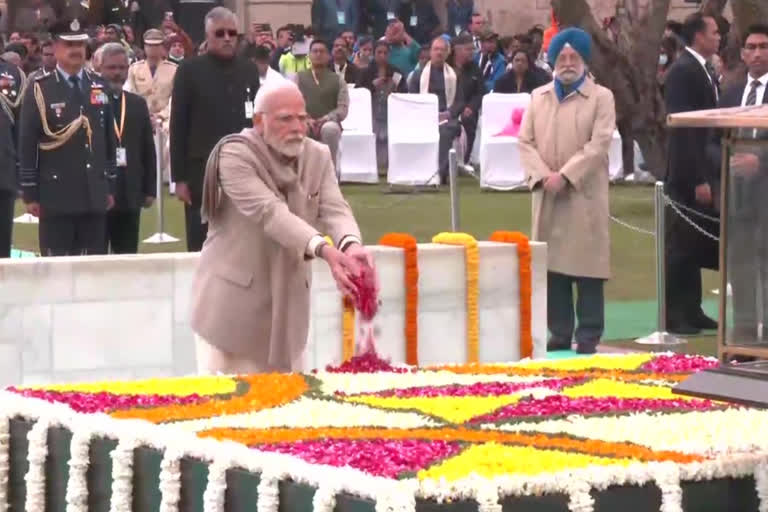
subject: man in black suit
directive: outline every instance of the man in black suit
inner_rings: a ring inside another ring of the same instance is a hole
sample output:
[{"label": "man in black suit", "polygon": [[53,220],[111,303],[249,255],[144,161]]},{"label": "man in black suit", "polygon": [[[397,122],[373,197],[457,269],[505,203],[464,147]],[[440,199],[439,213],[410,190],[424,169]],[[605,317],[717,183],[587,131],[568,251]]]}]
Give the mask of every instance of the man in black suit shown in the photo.
[{"label": "man in black suit", "polygon": [[[728,271],[733,290],[733,327],[729,335],[729,342],[740,344],[755,343],[758,339],[758,324],[768,325],[768,212],[764,205],[768,192],[768,153],[764,147],[737,147],[730,161],[731,167],[728,216],[729,229],[728,252]],[[753,25],[748,28],[744,37],[741,56],[748,69],[747,80],[723,93],[720,104],[723,108],[734,107],[746,107],[768,103],[766,88],[768,84],[768,25]],[[768,138],[768,131],[750,129],[740,131],[739,138]],[[761,310],[757,309],[759,293],[763,297]]]},{"label": "man in black suit", "polygon": [[12,237],[14,210],[15,202],[18,196],[17,163],[16,143],[17,139],[17,125],[16,120],[19,102],[22,92],[22,81],[20,71],[15,65],[0,61],[0,258],[10,257]]},{"label": "man in black suit", "polygon": [[176,197],[185,203],[187,245],[189,252],[200,251],[207,234],[207,226],[201,223],[202,186],[205,165],[212,149],[222,137],[252,127],[253,101],[259,87],[259,70],[248,58],[236,56],[237,38],[237,20],[233,12],[223,7],[216,7],[205,16],[207,54],[183,60],[175,73],[171,104],[170,131],[170,150],[172,179],[176,184]]},{"label": "man in black suit", "polygon": [[[705,315],[701,309],[702,291],[701,268],[718,268],[718,243],[694,229],[687,221],[668,208],[666,238],[666,263],[667,327],[670,332],[681,334],[695,334],[704,329],[715,329],[718,323]],[[718,217],[715,203],[719,181],[719,156],[713,143],[714,138],[712,130],[696,128],[683,128],[670,130],[668,170],[666,180],[666,193],[676,202],[711,217]],[[681,56],[669,70],[665,86],[665,100],[668,113],[673,113],[716,108],[719,94],[716,78],[710,73],[707,60],[717,52],[721,40],[716,19],[696,12],[687,18],[683,26],[683,36],[687,45]],[[717,223],[686,211],[689,217],[716,237],[719,227]]]},{"label": "man in black suit", "polygon": [[113,124],[117,142],[116,155],[116,166],[117,174],[115,192],[115,207],[107,214],[107,243],[112,253],[119,254],[135,254],[138,250],[138,244],[141,208],[148,208],[153,204],[156,194],[156,156],[152,128],[147,103],[142,97],[122,90],[127,77],[129,61],[126,49],[120,43],[108,43],[102,47],[101,75],[109,85],[115,120]]},{"label": "man in black suit", "polygon": [[57,66],[55,71],[40,77],[28,86],[22,102],[19,131],[20,184],[27,212],[39,217],[39,243],[42,256],[103,254],[105,249],[106,213],[114,204],[115,154],[115,136],[113,128],[113,113],[105,82],[98,76],[84,69],[87,36],[78,19],[68,22],[62,22],[52,30],[56,38],[54,45]]}]

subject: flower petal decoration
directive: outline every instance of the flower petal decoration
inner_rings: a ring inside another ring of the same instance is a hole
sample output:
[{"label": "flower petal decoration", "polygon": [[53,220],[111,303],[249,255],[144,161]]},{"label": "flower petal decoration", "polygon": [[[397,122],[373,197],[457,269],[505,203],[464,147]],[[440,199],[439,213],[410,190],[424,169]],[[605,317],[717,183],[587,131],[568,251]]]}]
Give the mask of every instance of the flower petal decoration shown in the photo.
[{"label": "flower petal decoration", "polygon": [[467,350],[467,363],[475,363],[479,361],[479,313],[478,308],[479,288],[478,284],[479,276],[479,251],[476,239],[471,235],[464,233],[456,233],[442,232],[433,237],[433,243],[439,244],[464,246],[465,252],[466,278],[467,330],[466,336]]}]

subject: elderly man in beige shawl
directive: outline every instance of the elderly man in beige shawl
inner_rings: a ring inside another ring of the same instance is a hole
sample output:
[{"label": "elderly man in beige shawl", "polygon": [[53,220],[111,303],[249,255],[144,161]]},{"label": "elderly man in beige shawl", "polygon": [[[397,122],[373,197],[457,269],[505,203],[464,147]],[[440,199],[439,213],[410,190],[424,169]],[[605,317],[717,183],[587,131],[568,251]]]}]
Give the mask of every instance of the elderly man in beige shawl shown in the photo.
[{"label": "elderly man in beige shawl", "polygon": [[[207,164],[204,183],[202,213],[210,224],[193,284],[191,304],[191,324],[196,335],[198,366],[202,373],[218,372],[231,374],[299,370],[308,335],[311,273],[310,259],[318,256],[327,262],[340,290],[348,296],[355,293],[352,277],[358,275],[363,265],[373,266],[373,260],[361,243],[359,230],[350,208],[340,193],[328,147],[306,138],[308,116],[301,93],[295,84],[285,81],[260,88],[255,101],[254,128],[224,137],[213,150]],[[320,234],[327,233],[335,243],[333,248]]]},{"label": "elderly man in beige shawl", "polygon": [[548,243],[548,324],[551,336],[548,349],[570,349],[574,331],[573,285],[577,287],[576,313],[579,319],[575,334],[578,353],[594,353],[602,335],[604,324],[604,281],[610,277],[609,192],[608,152],[615,126],[615,108],[613,95],[609,90],[596,84],[587,74],[585,61],[590,57],[591,37],[580,29],[570,28],[561,32],[550,42],[549,57],[556,70],[556,81],[533,91],[531,103],[523,118],[519,136],[521,162],[526,174],[528,184],[533,193],[533,238]]}]

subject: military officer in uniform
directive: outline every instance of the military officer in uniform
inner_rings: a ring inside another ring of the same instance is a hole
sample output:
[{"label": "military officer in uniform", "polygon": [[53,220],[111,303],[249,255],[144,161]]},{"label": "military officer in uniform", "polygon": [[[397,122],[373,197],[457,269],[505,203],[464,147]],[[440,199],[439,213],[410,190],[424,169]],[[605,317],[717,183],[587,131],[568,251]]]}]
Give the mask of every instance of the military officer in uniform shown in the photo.
[{"label": "military officer in uniform", "polygon": [[16,146],[18,109],[26,82],[24,74],[19,68],[10,63],[0,61],[0,206],[0,258],[9,257],[11,249],[14,208],[15,202],[18,195]]},{"label": "military officer in uniform", "polygon": [[52,29],[55,40],[56,69],[28,86],[22,104],[19,130],[20,185],[27,211],[39,217],[39,238],[41,254],[45,256],[103,254],[105,250],[106,213],[114,204],[113,192],[115,180],[115,143],[114,120],[106,83],[98,76],[84,69],[87,36],[78,19],[68,22],[61,22]]},{"label": "military officer in uniform", "polygon": [[124,89],[142,96],[147,102],[154,131],[157,156],[158,170],[167,180],[170,176],[170,164],[168,138],[170,111],[170,102],[177,65],[166,59],[163,33],[157,29],[150,29],[145,32],[143,37],[146,59],[132,64],[128,72],[128,77]]}]

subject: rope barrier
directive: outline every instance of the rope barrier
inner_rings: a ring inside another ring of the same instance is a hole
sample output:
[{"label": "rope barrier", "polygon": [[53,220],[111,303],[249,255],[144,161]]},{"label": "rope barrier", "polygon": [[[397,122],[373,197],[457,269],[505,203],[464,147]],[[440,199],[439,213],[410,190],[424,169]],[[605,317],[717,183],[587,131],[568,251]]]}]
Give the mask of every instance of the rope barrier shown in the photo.
[{"label": "rope barrier", "polygon": [[657,235],[652,231],[648,230],[635,226],[612,215],[609,215],[610,220],[619,225],[629,230],[645,235],[654,237]]}]

